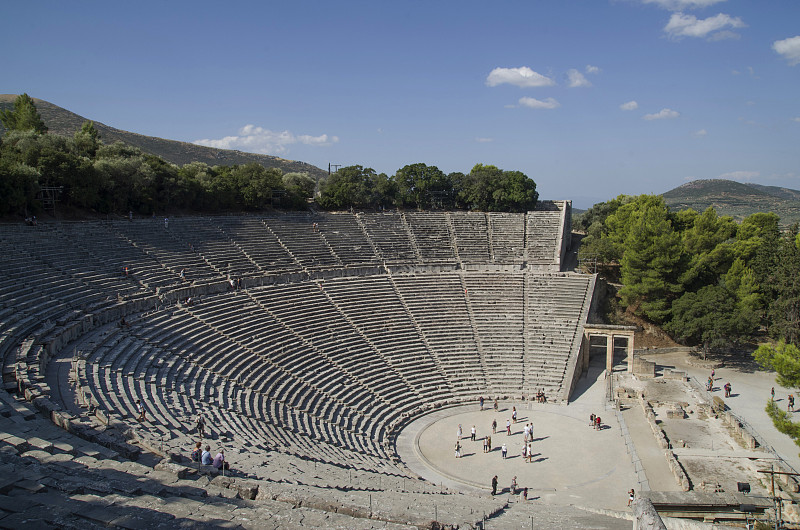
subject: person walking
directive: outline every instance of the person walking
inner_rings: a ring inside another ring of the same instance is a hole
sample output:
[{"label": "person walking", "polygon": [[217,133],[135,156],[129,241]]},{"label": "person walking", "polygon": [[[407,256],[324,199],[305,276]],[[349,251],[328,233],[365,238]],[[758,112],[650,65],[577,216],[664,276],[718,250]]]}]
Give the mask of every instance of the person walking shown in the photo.
[{"label": "person walking", "polygon": [[497,492],[498,478],[496,474],[492,479],[491,482],[492,492],[492,496],[495,496]]},{"label": "person walking", "polygon": [[476,427],[474,424],[471,428],[471,441],[476,441]]},{"label": "person walking", "polygon": [[518,477],[514,476],[511,481],[510,488],[511,495],[515,495],[517,490],[517,478]]},{"label": "person walking", "polygon": [[146,412],[143,404],[142,404],[140,399],[137,399],[136,404],[136,406],[138,414],[137,421],[142,422],[146,421]]},{"label": "person walking", "polygon": [[199,414],[197,419],[196,426],[197,431],[200,437],[203,438],[204,436],[205,425],[205,421],[202,415],[203,414]]},{"label": "person walking", "polygon": [[494,434],[496,434],[496,431],[497,423],[496,419],[493,419],[491,426],[493,435]]},{"label": "person walking", "polygon": [[788,409],[791,413],[793,411],[794,407],[794,396],[791,394],[789,394],[788,399]]},{"label": "person walking", "polygon": [[507,447],[505,443],[501,446],[501,453],[502,459],[506,459],[507,455]]},{"label": "person walking", "polygon": [[629,495],[628,503],[628,507],[630,507],[631,506],[633,501],[634,501],[635,496],[635,492],[633,488],[629,491],[628,495]]},{"label": "person walking", "polygon": [[507,420],[506,426],[506,430],[507,436],[510,436],[511,434],[511,420]]},{"label": "person walking", "polygon": [[481,396],[479,397],[480,409],[482,412],[484,409],[484,398],[485,397]]},{"label": "person walking", "polygon": [[515,425],[517,421],[517,411],[515,407],[516,406],[512,407],[512,420]]}]

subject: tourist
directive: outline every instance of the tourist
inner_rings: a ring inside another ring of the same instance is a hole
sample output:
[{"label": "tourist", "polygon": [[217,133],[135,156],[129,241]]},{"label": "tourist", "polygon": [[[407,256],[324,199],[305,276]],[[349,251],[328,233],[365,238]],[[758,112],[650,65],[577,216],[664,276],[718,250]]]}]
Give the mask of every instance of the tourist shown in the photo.
[{"label": "tourist", "polygon": [[212,465],[213,461],[212,457],[210,453],[210,446],[206,445],[201,455],[201,463],[204,465]]},{"label": "tourist", "polygon": [[596,416],[595,421],[597,430],[601,430],[602,428],[601,418],[598,416]]},{"label": "tourist", "polygon": [[460,458],[461,456],[461,446],[459,441],[456,441],[455,446],[455,458]]},{"label": "tourist", "polygon": [[507,453],[507,447],[505,443],[503,443],[503,445],[501,447],[501,453],[502,459],[506,459]]},{"label": "tourist", "polygon": [[771,389],[771,401],[774,401],[775,393],[774,385]]},{"label": "tourist", "polygon": [[496,430],[497,424],[496,419],[493,419],[491,426],[492,432],[494,434],[496,434]]},{"label": "tourist", "polygon": [[532,445],[530,442],[527,447],[528,447],[527,452],[527,459],[528,463],[532,463],[532,456],[533,458],[532,451]]},{"label": "tourist", "polygon": [[527,501],[528,495],[528,489],[526,486],[524,489],[523,487],[522,498],[523,496],[523,501]]},{"label": "tourist", "polygon": [[168,217],[164,219],[164,225],[165,229],[168,229],[169,222],[169,218]]},{"label": "tourist", "polygon": [[476,441],[476,427],[474,424],[471,428],[471,441]]},{"label": "tourist", "polygon": [[498,478],[496,474],[492,479],[491,481],[492,491],[492,496],[495,496],[497,492]]},{"label": "tourist", "polygon": [[511,495],[515,495],[517,490],[517,478],[515,475],[512,479],[511,483],[510,488]]},{"label": "tourist", "polygon": [[495,411],[498,411],[499,409],[498,401],[495,397],[493,406]]},{"label": "tourist", "polygon": [[462,437],[462,425],[460,424],[458,425],[457,434],[457,440],[460,440]]},{"label": "tourist", "polygon": [[483,411],[484,409],[484,397],[482,396],[479,397],[480,410]]},{"label": "tourist", "polygon": [[507,420],[506,429],[507,436],[510,436],[511,434],[511,419]]},{"label": "tourist", "polygon": [[788,409],[791,413],[793,411],[794,407],[794,397],[791,393],[788,397]]},{"label": "tourist", "polygon": [[527,444],[523,443],[522,450],[522,455],[523,461],[526,461],[527,459]]},{"label": "tourist", "polygon": [[628,507],[630,507],[635,497],[635,493],[634,489],[631,489],[628,493],[629,498],[628,501]]},{"label": "tourist", "polygon": [[141,402],[141,400],[137,399],[136,403],[137,413],[138,411],[138,416],[137,421],[142,422],[146,421],[146,412],[144,406]]},{"label": "tourist", "polygon": [[204,438],[205,421],[202,415],[203,414],[199,414],[196,423],[196,427],[197,431],[201,438]]},{"label": "tourist", "polygon": [[484,437],[483,450],[484,454],[488,452],[488,437]]},{"label": "tourist", "polygon": [[196,444],[195,449],[192,451],[191,456],[191,461],[196,463],[200,463],[202,454],[201,444],[202,443],[198,441]]},{"label": "tourist", "polygon": [[512,407],[512,420],[516,425],[517,417],[517,412],[515,407],[516,406]]},{"label": "tourist", "polygon": [[229,470],[229,464],[225,460],[224,454],[224,450],[220,449],[218,453],[213,460],[212,465],[215,468],[219,470]]},{"label": "tourist", "polygon": [[181,280],[182,281],[186,281],[185,274],[185,268],[182,268],[180,271],[179,276]]},{"label": "tourist", "polygon": [[590,415],[590,427],[591,425],[594,429],[595,423],[595,414],[593,413],[591,414]]},{"label": "tourist", "polygon": [[725,393],[725,397],[728,398],[732,397],[731,396],[731,393],[732,387],[730,382],[727,382],[724,386]]},{"label": "tourist", "polygon": [[487,440],[488,452],[491,452],[492,448],[492,441],[491,436],[487,436]]}]

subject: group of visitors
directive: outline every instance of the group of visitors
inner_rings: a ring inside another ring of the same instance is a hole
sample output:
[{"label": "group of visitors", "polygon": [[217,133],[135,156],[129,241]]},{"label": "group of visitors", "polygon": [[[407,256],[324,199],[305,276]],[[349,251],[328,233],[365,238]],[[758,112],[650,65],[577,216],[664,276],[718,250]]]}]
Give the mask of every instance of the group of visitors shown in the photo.
[{"label": "group of visitors", "polygon": [[[509,489],[510,495],[516,495],[518,489],[517,478],[515,475],[512,479]],[[491,486],[492,496],[497,495],[498,481],[497,474],[491,479]],[[520,494],[521,501],[527,501],[528,493],[528,488],[526,487],[519,490]]]},{"label": "group of visitors", "polygon": [[541,390],[537,392],[536,399],[538,403],[547,403],[547,399],[545,394],[545,390],[543,387]]},{"label": "group of visitors", "polygon": [[601,418],[593,413],[590,416],[590,426],[591,426],[596,430],[601,430],[602,428],[602,423]]},{"label": "group of visitors", "polygon": [[224,450],[220,448],[216,456],[212,458],[209,444],[202,448],[202,444],[199,440],[196,444],[194,449],[191,454],[191,459],[193,462],[212,467],[221,471],[230,469],[228,462],[225,461]]},{"label": "group of visitors", "polygon": [[[714,388],[715,375],[715,371],[713,368],[707,382],[707,391],[713,392]],[[723,385],[724,394],[725,398],[730,398],[732,394],[732,386],[730,382],[728,382]],[[771,393],[774,400],[774,386]]]},{"label": "group of visitors", "polygon": [[[212,467],[220,471],[230,470],[229,463],[225,460],[224,449],[220,448],[217,454],[212,458],[209,445],[205,445],[203,449],[201,441],[197,441],[190,457],[193,462]],[[195,427],[197,433],[201,439],[205,437],[206,422],[202,414],[199,414],[196,420]]]}]

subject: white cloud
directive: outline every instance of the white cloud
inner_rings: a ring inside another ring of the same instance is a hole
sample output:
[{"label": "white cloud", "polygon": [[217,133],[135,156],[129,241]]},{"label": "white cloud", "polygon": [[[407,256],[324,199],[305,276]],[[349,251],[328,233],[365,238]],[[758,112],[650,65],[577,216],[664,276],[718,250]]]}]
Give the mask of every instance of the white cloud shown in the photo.
[{"label": "white cloud", "polygon": [[544,100],[538,100],[534,98],[528,97],[523,97],[518,100],[520,105],[535,109],[554,109],[560,107],[560,103],[556,100],[554,98],[550,97]]},{"label": "white cloud", "polygon": [[288,131],[276,132],[249,124],[241,128],[238,135],[224,137],[220,139],[203,139],[194,141],[194,144],[223,149],[232,149],[265,154],[285,154],[288,150],[288,146],[294,144],[301,144],[315,146],[324,146],[339,142],[339,137],[323,134],[318,136],[304,135],[296,135]]},{"label": "white cloud", "polygon": [[619,107],[621,110],[630,111],[638,109],[638,103],[634,100],[627,102],[620,105]]},{"label": "white cloud", "polygon": [[533,87],[542,87],[555,85],[555,81],[548,77],[538,73],[528,67],[524,66],[519,68],[494,68],[487,77],[486,82],[488,86],[493,87],[502,84],[509,84],[524,88]]},{"label": "white cloud", "polygon": [[589,74],[596,74],[600,73],[601,69],[599,67],[591,65],[587,65],[585,69],[586,73]]},{"label": "white cloud", "polygon": [[577,69],[571,69],[567,71],[568,81],[568,87],[572,88],[581,87],[590,87],[591,83],[586,79],[584,75],[580,73]]},{"label": "white cloud", "polygon": [[715,178],[719,179],[723,179],[741,181],[749,181],[760,176],[760,172],[756,171],[732,171],[734,172],[725,173],[720,175]]},{"label": "white cloud", "polygon": [[652,120],[667,119],[673,119],[679,117],[681,113],[671,109],[665,108],[656,113],[643,115],[643,119],[648,121]]},{"label": "white cloud", "polygon": [[791,121],[800,122],[800,117],[795,117],[791,119],[793,120]]},{"label": "white cloud", "polygon": [[489,143],[494,141],[494,139],[493,138],[485,137],[476,137],[475,140],[476,142],[481,143]]},{"label": "white cloud", "polygon": [[664,30],[671,38],[679,39],[685,37],[689,37],[704,38],[713,33],[709,40],[718,40],[729,38],[733,35],[738,39],[738,35],[728,30],[717,33],[714,33],[727,27],[734,28],[742,28],[747,26],[740,18],[721,13],[705,19],[699,19],[692,15],[687,15],[680,12],[672,14]]},{"label": "white cloud", "polygon": [[712,34],[707,40],[710,42],[715,42],[725,40],[737,40],[741,38],[739,34],[729,30],[723,30]]},{"label": "white cloud", "polygon": [[797,36],[773,42],[772,49],[785,58],[788,62],[790,66],[794,66],[800,63],[800,36]]},{"label": "white cloud", "polygon": [[674,11],[679,11],[687,9],[694,9],[708,7],[715,4],[726,1],[727,0],[642,0],[642,4],[654,4],[662,8]]},{"label": "white cloud", "polygon": [[708,132],[704,129],[700,129],[692,133],[692,136],[697,137],[703,137],[707,136]]}]

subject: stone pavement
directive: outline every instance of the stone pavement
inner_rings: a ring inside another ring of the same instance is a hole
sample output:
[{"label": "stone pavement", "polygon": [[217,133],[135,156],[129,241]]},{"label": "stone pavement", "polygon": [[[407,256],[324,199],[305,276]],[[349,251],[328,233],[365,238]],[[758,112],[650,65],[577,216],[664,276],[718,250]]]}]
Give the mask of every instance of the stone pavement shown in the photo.
[{"label": "stone pavement", "polygon": [[[496,473],[499,481],[499,490],[507,494],[512,477],[516,475],[518,486],[529,488],[529,504],[573,505],[623,511],[627,511],[627,491],[639,483],[613,410],[605,408],[605,380],[599,367],[593,364],[588,377],[581,380],[581,387],[575,392],[576,400],[568,405],[509,402],[502,402],[496,414],[487,401],[488,409],[480,412],[478,404],[442,409],[413,421],[399,436],[397,444],[398,453],[411,470],[427,479],[451,488],[485,493],[489,491],[491,479]],[[522,429],[527,422],[534,423],[533,463],[524,462],[521,455]],[[492,435],[492,452],[483,454],[483,437],[491,433],[492,418],[498,422],[497,434]],[[462,458],[454,458],[454,448],[458,424],[463,425]],[[512,436],[505,435],[506,420],[511,417],[512,406],[517,406],[518,422],[512,425]],[[604,428],[598,432],[589,426],[589,416],[592,412],[603,418]],[[477,429],[476,442],[470,441],[470,429],[474,423]],[[502,460],[500,448],[504,442],[508,448],[508,458]]]}]

